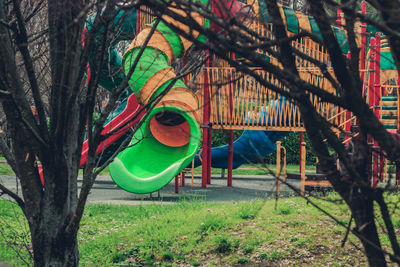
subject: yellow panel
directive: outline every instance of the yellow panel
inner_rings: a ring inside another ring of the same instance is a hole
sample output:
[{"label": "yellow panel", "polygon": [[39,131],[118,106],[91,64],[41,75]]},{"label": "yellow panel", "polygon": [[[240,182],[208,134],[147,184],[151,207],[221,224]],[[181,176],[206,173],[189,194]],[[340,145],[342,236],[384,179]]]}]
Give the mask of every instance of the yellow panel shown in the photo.
[{"label": "yellow panel", "polygon": [[[166,15],[165,14],[162,18],[168,23],[166,24],[171,24],[188,34],[191,34],[196,39],[200,32],[194,31],[188,26],[176,20],[176,18],[170,17]],[[196,21],[199,25],[204,25],[204,16],[203,18],[200,14],[193,12],[191,12],[189,17],[190,17]],[[171,7],[172,8],[168,8],[175,13],[184,17],[188,17],[187,10]],[[192,45],[192,42],[188,40],[181,36],[179,37],[181,38],[185,51]]]},{"label": "yellow panel", "polygon": [[312,29],[307,15],[304,14],[299,12],[296,12],[296,15],[298,19],[298,23],[301,30],[306,31],[310,33],[312,33]]},{"label": "yellow panel", "polygon": [[162,85],[169,80],[175,77],[175,72],[173,68],[166,68],[161,70],[156,73],[149,79],[147,81],[142,88],[139,93],[138,98],[138,102],[141,104],[146,104],[149,100],[155,91]]}]

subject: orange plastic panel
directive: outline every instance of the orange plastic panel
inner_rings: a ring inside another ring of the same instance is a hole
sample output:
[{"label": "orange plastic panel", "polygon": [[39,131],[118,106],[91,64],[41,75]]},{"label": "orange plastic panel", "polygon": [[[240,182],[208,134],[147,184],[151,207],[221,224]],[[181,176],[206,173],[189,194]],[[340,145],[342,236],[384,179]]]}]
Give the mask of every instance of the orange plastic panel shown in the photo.
[{"label": "orange plastic panel", "polygon": [[187,121],[179,125],[175,126],[169,126],[159,123],[155,117],[153,117],[150,122],[150,129],[154,138],[158,140],[162,144],[172,147],[180,147],[185,145],[189,143],[190,139],[190,129],[189,125]]}]

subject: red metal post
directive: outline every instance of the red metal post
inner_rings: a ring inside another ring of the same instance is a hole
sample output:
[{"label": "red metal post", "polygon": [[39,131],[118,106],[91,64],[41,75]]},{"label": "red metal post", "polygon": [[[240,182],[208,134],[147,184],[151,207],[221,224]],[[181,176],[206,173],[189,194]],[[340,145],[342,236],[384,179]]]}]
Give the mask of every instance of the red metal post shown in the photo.
[{"label": "red metal post", "polygon": [[[364,86],[364,81],[365,73],[364,71],[366,67],[366,46],[367,28],[367,24],[364,22],[362,22],[361,25],[361,41],[360,60],[360,69],[362,70],[361,75],[361,80],[363,83]],[[366,3],[364,0],[362,3],[362,14],[366,15]]]},{"label": "red metal post", "polygon": [[[372,107],[374,114],[379,118],[380,109],[379,108],[381,91],[380,84],[380,35],[378,32],[375,37],[376,38],[371,38],[370,47],[370,55],[371,59],[370,61],[369,86],[368,91],[369,89],[369,106]],[[379,169],[378,162],[378,152],[373,152],[372,169],[373,170],[372,175],[373,176],[372,181],[372,186],[376,187],[378,180],[378,173]],[[373,145],[376,149],[378,145],[376,141],[373,141]],[[370,138],[370,142],[372,141]]]},{"label": "red metal post", "polygon": [[[203,149],[202,154],[203,158],[202,171],[202,188],[206,188],[206,183],[210,184],[211,180],[211,136],[212,134],[210,126],[210,110],[211,112],[210,103],[210,94],[211,88],[210,83],[211,75],[207,67],[211,66],[210,65],[210,59],[208,59],[205,65],[204,72],[204,81],[203,106]],[[208,56],[209,52],[205,55]]]},{"label": "red metal post", "polygon": [[[368,103],[370,108],[373,108],[374,104],[374,91],[375,71],[375,62],[376,52],[375,47],[376,43],[375,41],[375,37],[372,37],[370,41],[370,54],[369,65],[369,69],[367,70],[369,75],[368,78],[368,94],[367,92],[368,98]],[[368,137],[368,142],[369,144],[373,143],[372,137]],[[373,167],[373,161],[369,161],[372,163],[369,166],[370,170],[373,170],[372,165]],[[374,177],[374,173],[372,173],[372,177]]]},{"label": "red metal post", "polygon": [[396,114],[398,119],[397,120],[397,133],[399,133],[400,129],[400,118],[399,120],[400,116],[400,75],[398,76],[397,85],[397,114]]},{"label": "red metal post", "polygon": [[375,64],[375,69],[374,90],[374,112],[375,114],[379,119],[380,115],[380,102],[382,93],[381,89],[380,78],[380,63],[381,59],[380,54],[381,48],[380,50],[381,38],[381,33],[377,32],[375,38],[376,42],[375,47],[376,45]]},{"label": "red metal post", "polygon": [[370,41],[370,64],[368,72],[369,72],[368,87],[368,99],[369,107],[372,108],[373,108],[374,104],[374,91],[375,71],[375,62],[376,52],[375,48],[376,44],[374,36]]},{"label": "red metal post", "polygon": [[175,193],[177,193],[178,195],[179,191],[179,174],[175,176]]},{"label": "red metal post", "polygon": [[202,188],[206,188],[206,186],[208,178],[208,156],[209,156],[208,152],[209,148],[208,149],[209,131],[208,132],[209,124],[209,120],[210,116],[209,111],[209,104],[210,99],[209,95],[208,76],[208,69],[204,67],[204,78],[203,105],[203,138],[202,142],[203,144],[202,159],[203,157],[202,166]]},{"label": "red metal post", "polygon": [[[351,130],[351,112],[347,110],[346,109],[345,116],[345,130],[346,132],[350,132]],[[350,50],[347,55],[347,58],[350,59],[351,59],[351,55]],[[346,135],[345,139],[350,139],[350,135]],[[351,141],[350,140],[345,143],[347,144]]]},{"label": "red metal post", "polygon": [[[380,81],[380,54],[381,34],[377,32],[375,36],[376,41],[375,68],[374,92],[374,112],[377,118],[380,118],[380,102],[382,93]],[[381,155],[379,145],[375,140],[374,142],[374,147],[376,147],[378,151],[374,153],[373,162],[373,170],[374,175],[373,182],[373,186],[376,187],[379,179],[383,175],[381,175],[379,166],[383,164],[383,158]]]},{"label": "red metal post", "polygon": [[[212,83],[213,85],[212,75],[210,75],[207,80],[208,84],[209,91],[208,96],[209,98],[207,108],[208,106],[208,123],[209,127],[207,129],[208,133],[207,138],[207,162],[207,184],[211,184],[211,159],[212,139],[212,128],[210,123],[211,109],[211,105],[210,105],[212,94]],[[206,66],[209,67],[212,65],[212,61],[210,56],[206,63]]]},{"label": "red metal post", "polygon": [[140,30],[141,19],[140,14],[140,6],[137,10],[137,14],[136,29],[136,34],[138,34]]},{"label": "red metal post", "polygon": [[339,27],[342,27],[341,19],[342,17],[341,13],[342,15],[342,10],[339,8],[337,11],[337,18],[336,22]]}]

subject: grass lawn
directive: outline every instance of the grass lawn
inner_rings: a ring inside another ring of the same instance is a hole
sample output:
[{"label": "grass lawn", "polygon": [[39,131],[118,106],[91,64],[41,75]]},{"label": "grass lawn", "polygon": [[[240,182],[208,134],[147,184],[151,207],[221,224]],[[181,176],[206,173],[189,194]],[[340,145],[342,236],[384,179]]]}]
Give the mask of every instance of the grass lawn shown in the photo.
[{"label": "grass lawn", "polygon": [[[246,264],[250,266],[291,266],[295,265],[306,266],[365,266],[367,262],[358,248],[360,244],[356,238],[351,236],[342,249],[341,244],[346,231],[301,198],[279,199],[276,210],[274,201],[262,201],[231,203],[210,203],[197,201],[191,202],[186,201],[171,205],[116,206],[108,205],[88,205],[83,218],[79,234],[80,266],[135,266],[139,265],[152,266],[226,266]],[[15,266],[24,265],[18,258],[14,246],[27,261],[31,261],[22,245],[27,243],[28,237],[26,225],[18,208],[12,202],[0,201],[0,260]],[[346,206],[336,201],[332,202],[326,200],[337,200],[337,194],[330,194],[324,199],[313,199],[343,222],[347,223],[350,217]],[[394,220],[396,231],[400,231],[400,218],[398,212]],[[400,195],[390,195],[393,201],[398,203]],[[388,240],[381,238],[385,247],[389,246]]]}]

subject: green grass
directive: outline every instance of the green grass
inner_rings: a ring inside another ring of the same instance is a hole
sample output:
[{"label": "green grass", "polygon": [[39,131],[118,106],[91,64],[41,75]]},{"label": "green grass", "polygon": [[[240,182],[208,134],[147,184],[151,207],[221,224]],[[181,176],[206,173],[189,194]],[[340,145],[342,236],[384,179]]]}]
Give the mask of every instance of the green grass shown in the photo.
[{"label": "green grass", "polygon": [[14,174],[14,173],[12,169],[9,165],[4,163],[0,163],[0,173],[1,175]]},{"label": "green grass", "polygon": [[[87,205],[78,236],[81,266],[105,266],[150,265],[172,266],[179,265],[198,266],[207,263],[211,266],[226,266],[244,264],[264,266],[285,265],[321,266],[328,262],[342,266],[363,266],[367,264],[362,254],[353,244],[361,245],[353,235],[342,249],[340,245],[346,230],[336,225],[327,217],[300,198],[279,199],[276,211],[274,201],[259,201],[232,203],[210,203],[195,201],[191,202],[185,201],[172,205],[115,206],[109,205]],[[24,246],[30,247],[27,226],[16,204],[0,200],[0,260],[16,266],[24,265],[13,248],[17,248],[22,256],[29,262],[29,257]],[[345,205],[316,199],[314,200],[346,224],[351,216]],[[400,201],[399,195],[390,195],[389,208]],[[394,218],[396,231],[400,231],[400,219],[398,213]],[[337,200],[337,194],[329,194],[326,199]],[[388,239],[381,238],[385,247],[389,247]]]}]

